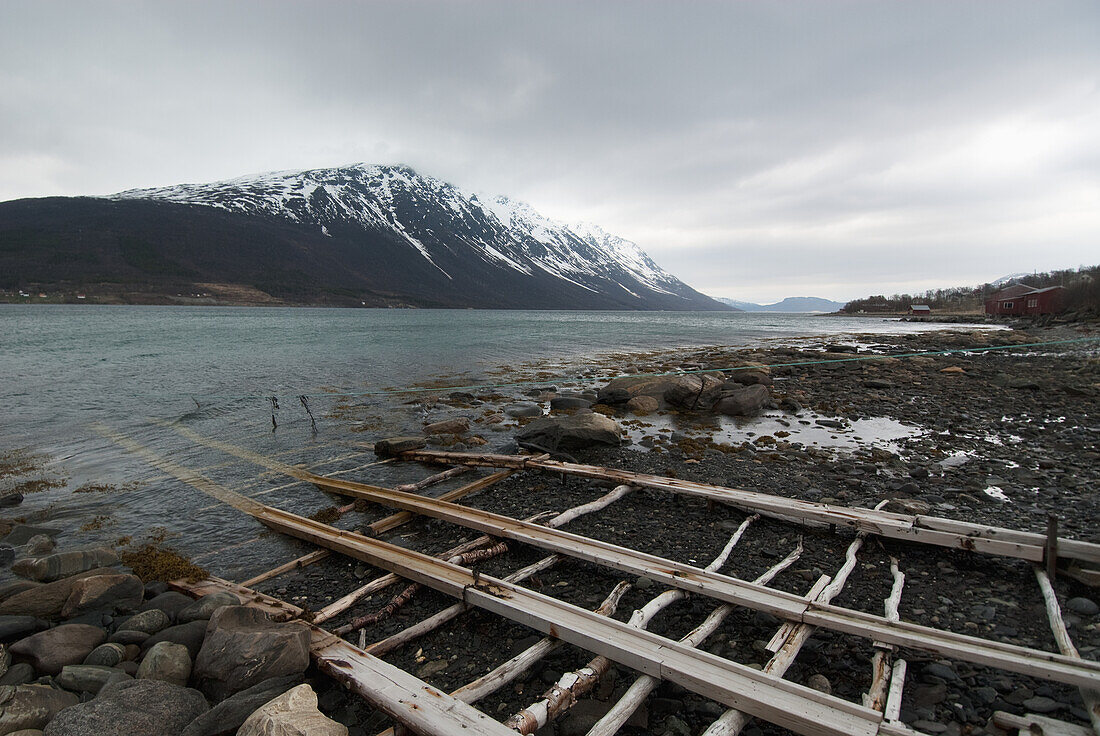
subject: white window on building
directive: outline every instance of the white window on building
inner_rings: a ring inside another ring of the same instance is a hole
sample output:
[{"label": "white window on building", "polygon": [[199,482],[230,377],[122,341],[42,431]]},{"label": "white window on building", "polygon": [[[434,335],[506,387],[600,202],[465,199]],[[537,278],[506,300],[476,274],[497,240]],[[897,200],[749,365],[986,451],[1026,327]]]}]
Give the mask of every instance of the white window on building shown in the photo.
[{"label": "white window on building", "polygon": [[1005,309],[1009,309],[1013,308],[1014,304],[1013,302],[1009,301],[1004,301],[1006,302],[1002,302],[1002,308]]},{"label": "white window on building", "polygon": [[1038,298],[1032,298],[1027,300],[1027,308],[1034,308],[1038,306]]}]

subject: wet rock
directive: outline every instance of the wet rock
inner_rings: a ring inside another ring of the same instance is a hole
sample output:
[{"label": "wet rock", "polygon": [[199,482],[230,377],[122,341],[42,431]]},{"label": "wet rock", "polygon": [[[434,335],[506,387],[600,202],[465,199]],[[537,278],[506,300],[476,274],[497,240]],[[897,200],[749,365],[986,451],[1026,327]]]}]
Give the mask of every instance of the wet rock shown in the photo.
[{"label": "wet rock", "polygon": [[107,667],[113,667],[127,659],[126,649],[123,645],[109,642],[101,645],[92,650],[82,662],[86,665],[93,665]]},{"label": "wet rock", "polygon": [[106,684],[130,680],[130,676],[115,667],[82,664],[80,665],[68,665],[62,668],[61,672],[55,679],[60,687],[73,692],[81,692],[98,693]]},{"label": "wet rock", "polygon": [[49,624],[44,620],[33,616],[17,615],[2,615],[0,619],[0,642],[8,642],[20,639],[47,628]]},{"label": "wet rock", "polygon": [[444,420],[426,425],[424,429],[425,434],[429,435],[444,434],[462,434],[469,430],[470,424],[467,418],[462,417]]},{"label": "wet rock", "polygon": [[17,506],[23,502],[24,498],[22,494],[15,492],[11,493],[7,493],[0,495],[0,508],[5,508]]},{"label": "wet rock", "polygon": [[161,641],[166,641],[183,645],[187,648],[192,659],[198,656],[204,640],[208,623],[205,619],[190,622],[170,627],[146,639],[141,645],[145,651]]},{"label": "wet rock", "polygon": [[598,402],[606,404],[618,404],[627,402],[631,397],[644,395],[664,401],[665,392],[671,384],[673,378],[661,376],[623,376],[612,380],[598,392]]},{"label": "wet rock", "polygon": [[766,371],[758,369],[752,369],[748,370],[735,370],[725,384],[732,388],[733,384],[748,385],[760,385],[769,386],[773,385],[773,380]]},{"label": "wet rock", "polygon": [[218,609],[227,606],[237,606],[242,603],[237,596],[229,592],[218,592],[201,597],[178,612],[177,616],[177,622],[186,623],[199,620],[209,620]]},{"label": "wet rock", "polygon": [[832,693],[832,687],[830,681],[823,675],[819,673],[815,673],[809,677],[806,683],[808,687],[828,695]]},{"label": "wet rock", "polygon": [[656,398],[649,396],[636,396],[629,399],[626,403],[625,408],[629,411],[636,414],[649,414],[657,411],[660,407],[660,403]]},{"label": "wet rock", "polygon": [[730,392],[724,391],[714,407],[715,412],[730,416],[756,416],[765,408],[770,401],[770,393],[767,387],[762,385],[754,385],[737,389]]},{"label": "wet rock", "polygon": [[11,545],[5,544],[0,544],[0,567],[7,567],[15,560],[15,550]]},{"label": "wet rock", "polygon": [[238,736],[348,736],[348,728],[324,716],[317,708],[317,697],[309,684],[302,684],[288,691],[265,704],[250,716],[242,725],[238,732]]},{"label": "wet rock", "polygon": [[168,614],[159,609],[153,609],[136,614],[128,619],[119,626],[119,630],[126,630],[143,632],[150,635],[155,634],[163,630],[169,626],[171,622]]},{"label": "wet rock", "polygon": [[231,696],[191,722],[183,731],[181,736],[232,736],[251,714],[264,705],[300,683],[302,677],[294,675],[266,680]]},{"label": "wet rock", "polygon": [[3,542],[17,547],[27,544],[33,537],[41,535],[51,538],[60,534],[62,530],[53,528],[20,524],[13,527],[10,533],[3,538]]},{"label": "wet rock", "polygon": [[75,694],[44,685],[31,684],[0,687],[0,734],[8,734],[25,729],[41,729],[59,712],[77,704],[80,700]]},{"label": "wet rock", "polygon": [[1074,613],[1084,616],[1093,616],[1100,612],[1100,606],[1095,602],[1090,599],[1082,597],[1075,597],[1067,601],[1066,607]]},{"label": "wet rock", "polygon": [[0,601],[4,601],[18,593],[42,585],[32,581],[20,579],[13,579],[6,583],[0,584]]},{"label": "wet rock", "polygon": [[82,663],[89,653],[106,639],[106,633],[100,628],[83,624],[65,624],[30,636],[15,643],[10,648],[13,655],[28,660],[38,673],[57,675],[65,665]]},{"label": "wet rock", "polygon": [[72,590],[61,611],[62,617],[69,618],[93,611],[126,611],[135,609],[141,603],[144,593],[144,586],[138,576],[126,574],[106,574],[86,577],[74,583]]},{"label": "wet rock", "polygon": [[52,538],[46,535],[39,534],[30,538],[24,547],[25,551],[28,556],[40,556],[48,554],[56,548],[56,544]]},{"label": "wet rock", "polygon": [[951,666],[938,662],[927,664],[922,670],[922,676],[925,678],[935,678],[947,682],[953,682],[959,678]]},{"label": "wet rock", "polygon": [[586,409],[592,407],[592,402],[580,397],[568,396],[559,396],[550,400],[550,409],[556,410]]},{"label": "wet rock", "polygon": [[108,638],[108,642],[124,645],[142,645],[151,636],[148,633],[134,630],[121,629],[112,633]]},{"label": "wet rock", "polygon": [[666,380],[667,384],[663,396],[664,400],[670,405],[679,408],[690,410],[700,409],[707,410],[717,401],[723,389],[723,382],[714,376],[706,374],[685,376],[677,376]]},{"label": "wet rock", "polygon": [[195,690],[156,680],[137,680],[107,684],[93,700],[69,708],[57,714],[44,730],[44,736],[161,736],[178,733],[192,721],[207,711],[209,707],[202,695]]},{"label": "wet rock", "polygon": [[106,548],[97,548],[88,550],[77,550],[52,554],[34,559],[28,558],[20,560],[12,566],[12,571],[23,577],[41,582],[51,582],[97,568],[108,567],[118,564],[119,560],[118,556],[113,550]]},{"label": "wet rock", "polygon": [[597,445],[618,446],[622,443],[622,431],[618,424],[609,417],[596,413],[588,413],[569,416],[546,418],[532,422],[517,432],[516,439],[521,445],[526,443],[552,451],[585,448]]},{"label": "wet rock", "polygon": [[543,410],[537,403],[523,401],[525,402],[515,402],[507,405],[502,409],[507,416],[515,418],[524,418],[541,417],[543,414]]},{"label": "wet rock", "polygon": [[0,678],[0,686],[12,686],[34,682],[36,675],[32,666],[26,663],[17,663],[11,665],[9,669]]},{"label": "wet rock", "polygon": [[377,456],[382,457],[389,457],[405,452],[420,449],[426,447],[426,441],[424,437],[420,436],[403,436],[399,437],[388,438],[374,442],[374,451]]},{"label": "wet rock", "polygon": [[300,674],[309,666],[309,630],[298,624],[272,622],[263,611],[243,606],[231,606],[218,609],[211,618],[205,639],[194,665],[194,677],[200,688],[217,701],[272,677]]},{"label": "wet rock", "polygon": [[51,583],[35,585],[17,593],[0,602],[0,615],[28,615],[50,619],[58,616],[72,591],[73,585],[80,579],[93,575],[102,574],[109,571],[96,569]]},{"label": "wet rock", "polygon": [[148,679],[161,680],[183,687],[187,684],[192,668],[192,663],[187,648],[183,645],[164,641],[156,644],[149,649],[139,666],[137,673],[137,679]]},{"label": "wet rock", "polygon": [[926,514],[930,511],[931,507],[929,503],[915,499],[896,498],[889,500],[885,507],[886,511],[897,513],[916,515]]},{"label": "wet rock", "polygon": [[164,611],[173,622],[177,621],[178,613],[195,601],[191,597],[175,591],[169,591],[157,595],[145,601],[138,609],[140,614],[154,609]]},{"label": "wet rock", "polygon": [[1041,696],[1037,696],[1023,700],[1022,705],[1029,713],[1047,714],[1051,713],[1064,707],[1056,701],[1048,697]]}]

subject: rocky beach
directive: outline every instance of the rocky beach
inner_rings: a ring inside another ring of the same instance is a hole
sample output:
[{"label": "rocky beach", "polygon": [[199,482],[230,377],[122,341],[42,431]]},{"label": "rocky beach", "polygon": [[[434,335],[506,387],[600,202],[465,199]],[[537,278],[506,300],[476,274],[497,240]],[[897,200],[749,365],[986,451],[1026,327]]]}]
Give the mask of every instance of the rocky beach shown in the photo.
[{"label": "rocky beach", "polygon": [[[1043,533],[1054,518],[1061,536],[1100,542],[1100,357],[1095,322],[993,331],[952,331],[776,341],[752,347],[708,347],[605,355],[576,367],[572,381],[547,381],[563,367],[542,363],[500,370],[500,387],[419,393],[391,409],[413,446],[469,452],[532,452],[594,465],[709,483],[815,502],[937,516]],[[301,626],[274,622],[225,592],[195,600],[166,586],[167,580],[206,574],[161,546],[124,540],[94,548],[56,549],[50,518],[21,519],[17,495],[5,495],[0,556],[11,570],[0,596],[0,734],[376,734],[392,723],[311,666]],[[880,615],[892,584],[891,559],[906,576],[899,614],[906,621],[1054,652],[1055,645],[1030,563],[873,537],[864,544],[851,577],[834,604]],[[910,667],[900,720],[925,734],[1001,734],[993,713],[1040,714],[1083,725],[1089,718],[1076,688],[903,650]],[[749,515],[734,508],[644,489],[566,525],[564,530],[701,567],[710,563]],[[470,611],[383,658],[450,693],[539,640],[532,631],[481,611]],[[753,521],[721,571],[751,581],[801,544],[801,557],[769,585],[802,596],[821,575],[835,573],[855,535],[763,518]],[[577,507],[609,491],[615,484],[524,470],[465,499],[462,504],[519,518]],[[818,630],[785,677],[857,703],[871,682],[872,642]],[[528,587],[585,608],[596,608],[620,581],[630,584],[613,616],[624,621],[662,590],[654,581],[567,558],[527,580]],[[256,589],[310,611],[318,610],[385,571],[335,556],[256,585]],[[659,686],[620,734],[698,734],[725,709],[668,683]],[[558,648],[516,681],[479,702],[481,711],[505,720],[591,656],[569,645]],[[772,656],[765,646],[781,621],[767,614],[737,608],[702,646],[707,651],[757,668]],[[1095,660],[1100,650],[1099,594],[1085,575],[1063,569],[1054,583],[1068,629],[1082,657]],[[638,676],[614,665],[588,697],[539,734],[585,734]],[[425,589],[366,628],[366,641],[381,640],[452,604],[442,595]],[[419,518],[383,538],[434,555],[472,537],[468,530]],[[648,629],[674,639],[685,635],[718,605],[707,598],[689,595],[656,615]],[[486,574],[503,576],[541,559],[542,551],[509,541],[507,552],[473,564]],[[354,530],[391,513],[375,505],[338,510],[343,501],[333,496],[323,520]],[[400,586],[371,595],[324,625],[331,631],[387,606]],[[426,492],[435,495],[488,472],[475,470]],[[771,724],[752,722],[743,734],[787,733]],[[30,472],[13,458],[2,469],[8,479]],[[366,409],[348,401],[339,412],[354,418]],[[380,420],[363,415],[361,438]]]}]

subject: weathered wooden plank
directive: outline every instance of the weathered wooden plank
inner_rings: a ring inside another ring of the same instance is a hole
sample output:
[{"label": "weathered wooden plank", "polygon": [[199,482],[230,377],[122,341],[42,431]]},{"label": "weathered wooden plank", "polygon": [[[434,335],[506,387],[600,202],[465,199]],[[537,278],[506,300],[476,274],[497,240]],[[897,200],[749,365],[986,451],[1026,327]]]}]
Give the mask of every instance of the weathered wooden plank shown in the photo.
[{"label": "weathered wooden plank", "polygon": [[[708,484],[580,464],[518,456],[419,450],[402,454],[404,459],[447,464],[467,464],[485,467],[501,467],[538,469],[583,477],[604,479],[649,488],[711,499],[764,514],[837,525],[898,539],[977,551],[1038,562],[1043,559],[1044,535],[954,520],[814,503]],[[1060,557],[1100,562],[1100,545],[1060,537],[1058,547]]]},{"label": "weathered wooden plank", "polygon": [[330,556],[331,552],[322,549],[314,551],[276,567],[255,576],[239,584],[243,587],[252,587],[260,583],[290,571],[316,563]]}]

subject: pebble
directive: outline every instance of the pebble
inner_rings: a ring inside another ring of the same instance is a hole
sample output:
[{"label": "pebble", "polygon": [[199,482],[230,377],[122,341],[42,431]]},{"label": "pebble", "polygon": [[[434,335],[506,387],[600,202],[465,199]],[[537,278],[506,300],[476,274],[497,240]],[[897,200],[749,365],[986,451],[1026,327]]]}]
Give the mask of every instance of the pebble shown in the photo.
[{"label": "pebble", "polygon": [[1085,616],[1092,616],[1100,612],[1100,607],[1097,603],[1090,599],[1082,597],[1070,598],[1066,605],[1069,610],[1077,614]]}]

